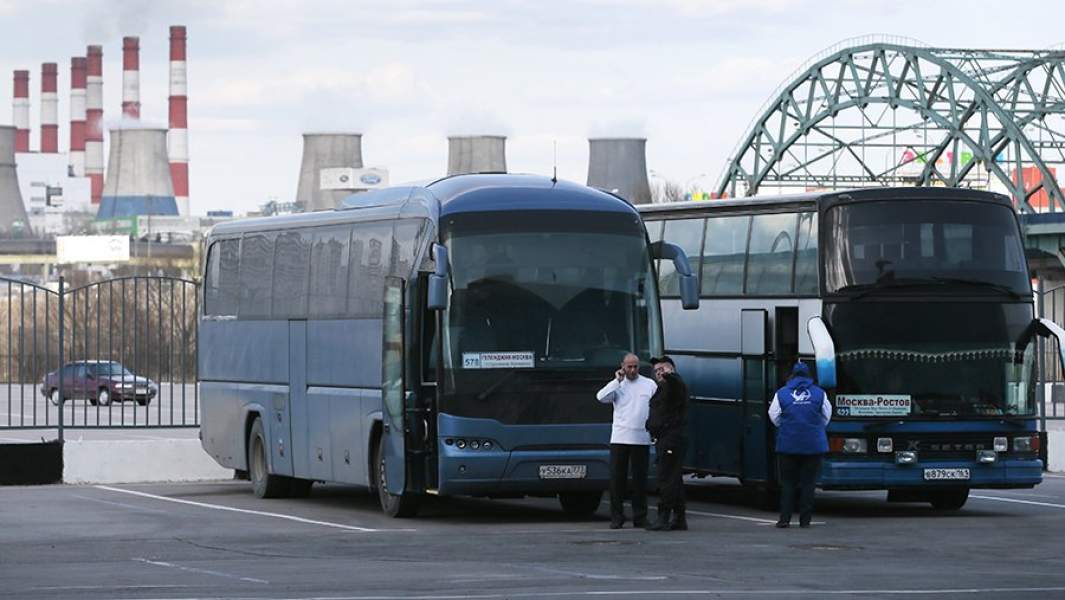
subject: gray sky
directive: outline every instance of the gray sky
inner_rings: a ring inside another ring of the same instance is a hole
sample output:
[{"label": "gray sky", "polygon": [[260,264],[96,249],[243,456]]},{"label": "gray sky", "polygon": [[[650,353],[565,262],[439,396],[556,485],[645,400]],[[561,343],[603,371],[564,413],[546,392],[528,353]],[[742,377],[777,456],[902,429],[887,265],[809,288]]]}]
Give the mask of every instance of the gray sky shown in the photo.
[{"label": "gray sky", "polygon": [[1065,42],[1057,24],[1065,23],[1065,2],[914,2],[763,0],[572,0],[567,2],[500,0],[309,0],[301,2],[234,0],[0,0],[0,29],[4,50],[0,59],[0,123],[11,123],[11,71],[19,67],[31,70],[31,117],[36,145],[40,62],[60,64],[60,137],[63,150],[68,140],[69,57],[91,43],[103,44],[105,121],[120,114],[122,35],[141,36],[142,119],[166,125],[169,24],[188,26],[191,201],[194,214],[224,208],[244,212],[270,199],[291,200],[295,195],[303,131],[354,131],[363,133],[364,163],[390,168],[392,182],[434,178],[446,171],[446,134],[507,134],[509,170],[549,174],[557,140],[559,177],[580,182],[586,180],[588,135],[639,135],[648,137],[648,168],[673,181],[712,187],[757,110],[797,67],[821,50],[849,37],[878,33],[912,37],[933,46],[1037,49]]}]

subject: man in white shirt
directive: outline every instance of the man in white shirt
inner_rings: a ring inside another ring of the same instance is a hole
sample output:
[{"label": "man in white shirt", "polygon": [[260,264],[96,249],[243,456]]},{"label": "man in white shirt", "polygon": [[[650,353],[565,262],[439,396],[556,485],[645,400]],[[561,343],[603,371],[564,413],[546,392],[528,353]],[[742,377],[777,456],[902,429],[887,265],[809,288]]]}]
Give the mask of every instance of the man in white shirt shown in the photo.
[{"label": "man in white shirt", "polygon": [[639,375],[639,358],[631,353],[625,356],[614,378],[597,393],[597,398],[601,403],[613,403],[613,418],[610,445],[610,480],[611,529],[617,529],[623,526],[625,519],[623,501],[630,463],[633,481],[632,488],[633,524],[636,528],[646,526],[647,508],[646,489],[651,438],[645,427],[648,415],[650,400],[658,386],[652,379]]}]

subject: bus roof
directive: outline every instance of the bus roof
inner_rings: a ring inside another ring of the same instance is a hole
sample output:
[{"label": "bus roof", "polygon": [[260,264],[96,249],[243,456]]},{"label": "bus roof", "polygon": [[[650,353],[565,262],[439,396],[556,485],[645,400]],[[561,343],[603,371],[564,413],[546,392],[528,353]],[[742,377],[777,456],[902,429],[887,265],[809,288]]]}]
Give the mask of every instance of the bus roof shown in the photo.
[{"label": "bus roof", "polygon": [[638,209],[642,214],[667,216],[674,213],[709,212],[734,212],[743,213],[766,212],[778,212],[782,210],[809,210],[822,209],[841,203],[892,200],[904,201],[945,200],[988,202],[1013,207],[1008,196],[997,193],[961,188],[927,187],[885,187],[816,192],[775,196],[761,196],[705,201],[639,205]]}]

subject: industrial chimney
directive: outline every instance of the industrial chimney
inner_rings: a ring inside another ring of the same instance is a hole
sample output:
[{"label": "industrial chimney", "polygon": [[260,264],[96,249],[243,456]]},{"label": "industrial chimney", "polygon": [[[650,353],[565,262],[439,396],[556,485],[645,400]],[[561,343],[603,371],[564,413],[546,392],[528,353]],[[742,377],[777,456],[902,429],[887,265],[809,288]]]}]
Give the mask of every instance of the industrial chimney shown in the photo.
[{"label": "industrial chimney", "polygon": [[646,138],[595,138],[589,140],[590,146],[589,167],[587,185],[612,192],[624,198],[633,204],[644,204],[652,202],[646,164]]},{"label": "industrial chimney", "polygon": [[41,126],[40,153],[58,154],[58,110],[57,77],[58,67],[56,63],[42,63],[41,95],[41,109],[40,118]]},{"label": "industrial chimney", "polygon": [[71,175],[78,177],[85,177],[86,113],[86,57],[71,57],[71,64],[70,127],[70,143],[69,166]]},{"label": "industrial chimney", "polygon": [[110,146],[107,177],[102,193],[102,200],[97,215],[99,220],[142,215],[178,215],[169,169],[166,144],[166,130],[161,128],[125,128],[110,130]]},{"label": "industrial chimney", "polygon": [[139,70],[139,37],[123,37],[123,64],[122,97],[122,113],[124,117],[135,120],[140,120],[140,93]]},{"label": "industrial chimney", "polygon": [[87,49],[86,66],[87,70],[86,85],[85,168],[85,173],[91,180],[91,201],[93,205],[99,205],[104,185],[103,128],[103,90],[102,47],[98,45],[90,45]]},{"label": "industrial chimney", "polygon": [[473,173],[497,173],[506,172],[505,147],[506,136],[480,135],[478,136],[449,136],[448,168],[447,172],[448,176]]},{"label": "industrial chimney", "polygon": [[[361,134],[353,133],[304,133],[303,138],[303,152],[296,199],[306,211],[329,210],[337,207],[342,199],[352,194],[352,184],[332,186],[329,171],[336,169],[361,169],[363,165],[361,147]],[[323,171],[326,176],[323,180]]]},{"label": "industrial chimney", "polygon": [[30,107],[29,94],[29,70],[14,70],[13,108],[13,119],[15,130],[14,152],[24,153],[29,152],[30,124],[29,111]]},{"label": "industrial chimney", "polygon": [[11,126],[0,126],[0,235],[6,237],[29,233],[29,225],[17,178],[15,158],[16,128]]},{"label": "industrial chimney", "polygon": [[170,164],[170,171],[177,203],[179,214],[186,215],[190,214],[189,199],[189,173],[188,169],[189,153],[187,123],[187,73],[186,50],[186,28],[182,26],[170,26],[169,118],[168,149]]}]

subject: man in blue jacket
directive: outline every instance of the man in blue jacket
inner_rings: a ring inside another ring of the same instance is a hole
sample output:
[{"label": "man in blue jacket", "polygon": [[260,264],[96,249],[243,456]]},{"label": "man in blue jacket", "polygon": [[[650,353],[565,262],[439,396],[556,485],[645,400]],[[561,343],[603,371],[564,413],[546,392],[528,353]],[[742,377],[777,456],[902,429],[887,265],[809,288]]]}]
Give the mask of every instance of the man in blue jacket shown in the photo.
[{"label": "man in blue jacket", "polygon": [[769,409],[769,417],[777,428],[776,447],[781,487],[779,528],[789,527],[795,501],[796,487],[798,483],[800,527],[809,527],[812,516],[816,478],[820,469],[822,456],[828,452],[826,429],[831,417],[832,409],[826,393],[812,381],[808,367],[800,361],[793,367],[789,380],[775,395]]}]

